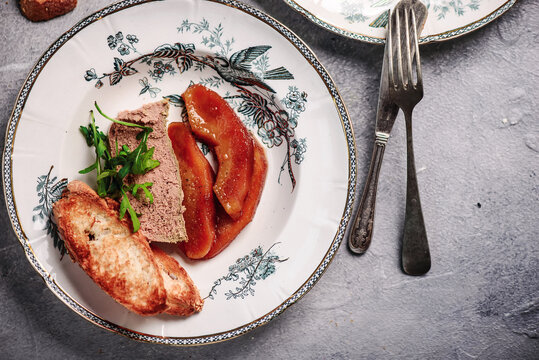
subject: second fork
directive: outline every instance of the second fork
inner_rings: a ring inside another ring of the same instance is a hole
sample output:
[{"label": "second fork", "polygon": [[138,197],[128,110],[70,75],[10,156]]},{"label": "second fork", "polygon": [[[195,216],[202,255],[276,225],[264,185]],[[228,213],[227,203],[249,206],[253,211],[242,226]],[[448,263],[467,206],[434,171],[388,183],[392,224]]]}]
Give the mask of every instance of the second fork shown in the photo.
[{"label": "second fork", "polygon": [[[423,275],[429,271],[431,264],[430,254],[419,195],[413,148],[412,133],[412,113],[415,106],[423,98],[423,87],[421,66],[418,42],[418,36],[425,22],[427,9],[419,0],[403,0],[397,4],[389,21],[388,41],[392,44],[389,48],[389,91],[392,101],[402,109],[405,117],[407,140],[407,183],[406,208],[404,230],[402,245],[402,260],[403,270],[410,275]],[[400,18],[402,13],[403,19],[402,24]]]}]

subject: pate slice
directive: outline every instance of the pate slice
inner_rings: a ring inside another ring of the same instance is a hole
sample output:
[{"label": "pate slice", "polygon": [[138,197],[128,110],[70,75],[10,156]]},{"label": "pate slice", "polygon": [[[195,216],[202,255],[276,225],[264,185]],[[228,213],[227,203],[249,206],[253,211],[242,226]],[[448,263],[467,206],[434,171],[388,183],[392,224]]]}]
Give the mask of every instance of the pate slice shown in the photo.
[{"label": "pate slice", "polygon": [[[142,193],[139,200],[131,196],[130,201],[135,211],[140,214],[139,218],[141,226],[139,231],[151,241],[175,243],[187,240],[184,217],[183,194],[178,166],[167,131],[167,119],[169,106],[168,101],[164,100],[147,104],[136,110],[130,111],[123,111],[118,114],[117,119],[123,121],[150,127],[154,130],[150,133],[147,143],[148,148],[156,147],[153,158],[161,162],[159,166],[145,174],[129,176],[126,181],[136,183],[150,182],[154,184],[150,188],[154,198],[153,203],[148,202]],[[124,126],[113,122],[109,130],[108,136],[112,155],[116,156],[116,148],[126,145],[132,150],[138,146],[139,142],[136,138],[141,129]]]}]

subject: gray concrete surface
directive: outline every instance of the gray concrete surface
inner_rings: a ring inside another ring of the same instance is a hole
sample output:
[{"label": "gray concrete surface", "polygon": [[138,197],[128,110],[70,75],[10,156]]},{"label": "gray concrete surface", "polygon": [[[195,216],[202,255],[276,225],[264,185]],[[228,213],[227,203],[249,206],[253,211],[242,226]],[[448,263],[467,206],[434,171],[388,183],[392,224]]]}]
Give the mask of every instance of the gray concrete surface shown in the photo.
[{"label": "gray concrete surface", "polygon": [[[539,124],[537,112],[539,105],[539,1],[521,0],[499,20],[463,38],[422,47],[426,96],[414,113],[416,157],[422,199],[433,259],[432,271],[425,277],[407,277],[399,270],[399,242],[403,220],[405,193],[405,137],[403,119],[399,115],[384,161],[379,188],[375,235],[369,253],[357,258],[343,245],[319,283],[303,298],[274,321],[239,338],[219,344],[190,348],[177,348],[136,342],[96,327],[70,311],[47,288],[29,264],[11,229],[2,199],[0,209],[0,359],[161,358],[210,359],[214,358],[309,359],[407,358],[414,359],[538,359],[539,291],[539,224]],[[312,48],[333,77],[352,116],[358,148],[359,178],[358,189],[362,189],[371,153],[382,47],[357,42],[329,33],[295,13],[279,0],[246,2],[266,12],[290,27]],[[19,90],[31,68],[49,44],[80,19],[111,3],[105,0],[81,1],[74,12],[45,23],[33,24],[21,17],[15,0],[7,0],[0,3],[0,136],[2,147],[6,125]]]}]

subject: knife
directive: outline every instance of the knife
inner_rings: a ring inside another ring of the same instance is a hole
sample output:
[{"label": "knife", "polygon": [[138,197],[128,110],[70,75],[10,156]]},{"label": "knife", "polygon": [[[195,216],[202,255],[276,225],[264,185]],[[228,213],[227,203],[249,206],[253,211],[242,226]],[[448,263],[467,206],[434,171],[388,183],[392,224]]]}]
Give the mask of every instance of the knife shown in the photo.
[{"label": "knife", "polygon": [[388,80],[388,42],[386,41],[380,82],[375,131],[375,141],[370,165],[362,197],[348,240],[349,247],[352,252],[360,254],[364,253],[368,248],[371,242],[373,231],[376,194],[378,179],[384,152],[392,128],[399,109],[389,98]]}]

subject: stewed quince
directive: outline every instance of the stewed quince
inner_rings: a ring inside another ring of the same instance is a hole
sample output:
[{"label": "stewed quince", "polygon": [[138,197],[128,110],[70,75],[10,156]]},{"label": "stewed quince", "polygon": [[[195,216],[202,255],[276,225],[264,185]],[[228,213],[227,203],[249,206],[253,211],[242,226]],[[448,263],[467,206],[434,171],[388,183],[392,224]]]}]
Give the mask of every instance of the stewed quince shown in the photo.
[{"label": "stewed quince", "polygon": [[[184,198],[186,228],[189,240],[181,246],[186,255],[193,259],[208,259],[217,255],[232,242],[246,225],[252,220],[261,197],[268,167],[264,149],[253,137],[227,102],[215,92],[201,85],[191,85],[183,95],[188,115],[189,123],[173,123],[169,125],[169,135],[178,160],[181,175]],[[196,144],[195,138],[208,146],[216,156],[218,164],[217,174],[215,177],[209,163]]]}]

